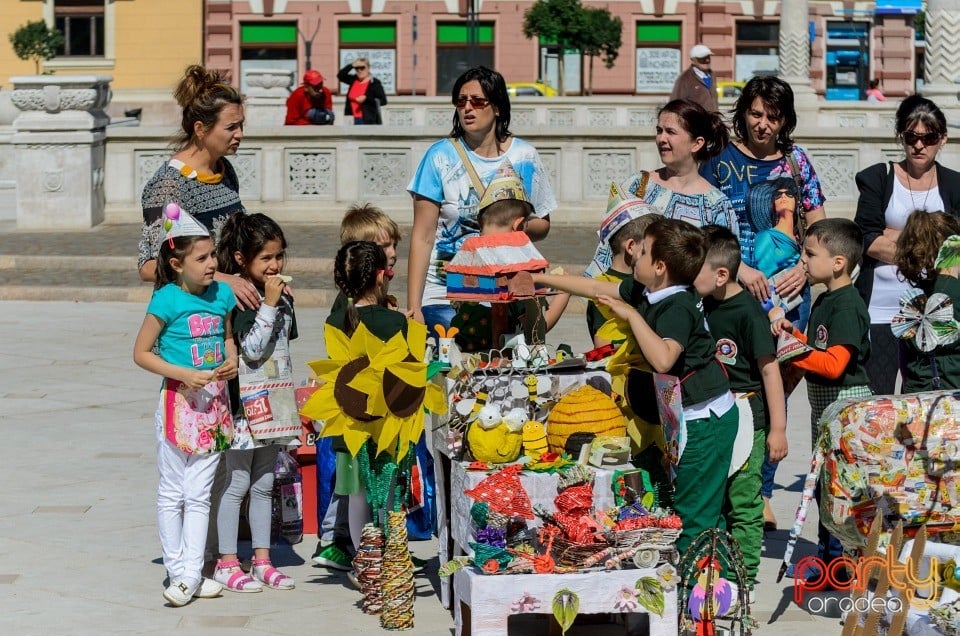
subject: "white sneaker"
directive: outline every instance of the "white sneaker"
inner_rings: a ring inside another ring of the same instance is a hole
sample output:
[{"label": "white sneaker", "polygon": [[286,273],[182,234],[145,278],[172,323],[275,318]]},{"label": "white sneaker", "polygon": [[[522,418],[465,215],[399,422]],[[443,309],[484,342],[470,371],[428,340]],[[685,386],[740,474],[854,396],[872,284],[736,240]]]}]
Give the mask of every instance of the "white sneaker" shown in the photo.
[{"label": "white sneaker", "polygon": [[163,596],[170,604],[176,607],[181,607],[189,603],[193,600],[195,593],[199,587],[199,584],[192,586],[184,581],[176,581],[164,590]]},{"label": "white sneaker", "polygon": [[203,578],[193,595],[196,598],[214,598],[221,595],[223,588],[222,584],[209,578]]}]

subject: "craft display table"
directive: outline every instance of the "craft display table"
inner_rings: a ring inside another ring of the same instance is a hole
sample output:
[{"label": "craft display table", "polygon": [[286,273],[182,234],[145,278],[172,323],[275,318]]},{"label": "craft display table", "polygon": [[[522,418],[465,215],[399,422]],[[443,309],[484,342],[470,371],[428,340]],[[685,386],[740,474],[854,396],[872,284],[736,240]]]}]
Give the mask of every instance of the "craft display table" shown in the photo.
[{"label": "craft display table", "polygon": [[[525,595],[539,600],[539,607],[526,613],[552,614],[552,601],[558,591],[566,588],[579,596],[579,614],[620,613],[615,604],[623,586],[633,587],[638,578],[658,576],[653,569],[630,569],[569,574],[483,575],[470,567],[456,572],[453,577],[455,599],[455,622],[457,635],[466,634],[473,636],[507,636],[509,615],[519,613],[510,607]],[[648,635],[653,636],[676,636],[678,629],[677,591],[675,587],[664,593],[664,606],[663,615],[648,614]],[[634,621],[648,611],[638,604],[630,616]]]}]

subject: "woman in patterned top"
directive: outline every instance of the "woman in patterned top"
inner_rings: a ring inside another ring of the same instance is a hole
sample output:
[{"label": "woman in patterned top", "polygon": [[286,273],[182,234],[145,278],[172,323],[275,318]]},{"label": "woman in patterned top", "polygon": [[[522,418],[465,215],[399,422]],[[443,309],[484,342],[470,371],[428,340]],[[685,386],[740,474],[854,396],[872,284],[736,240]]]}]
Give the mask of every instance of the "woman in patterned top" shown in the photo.
[{"label": "woman in patterned top", "polygon": [[[189,66],[173,95],[182,109],[181,129],[174,142],[176,150],[172,158],[159,169],[145,186],[142,195],[143,225],[138,250],[138,269],[142,281],[154,282],[156,275],[156,261],[162,229],[161,211],[168,202],[175,202],[213,232],[218,241],[221,226],[232,213],[245,211],[239,196],[239,183],[235,170],[224,157],[235,154],[243,137],[244,113],[242,96],[217,73],[196,65]],[[218,273],[215,279],[230,286],[241,305],[255,309],[259,304],[259,296],[253,285],[242,278]]]},{"label": "woman in patterned top", "polygon": [[691,101],[679,99],[670,102],[659,111],[656,132],[656,143],[663,167],[650,173],[642,172],[629,178],[627,188],[632,195],[642,198],[667,218],[682,220],[697,226],[718,225],[729,229],[736,234],[738,230],[735,213],[728,198],[699,174],[699,165],[722,150],[729,140],[726,127],[720,115],[708,112],[700,105]]}]

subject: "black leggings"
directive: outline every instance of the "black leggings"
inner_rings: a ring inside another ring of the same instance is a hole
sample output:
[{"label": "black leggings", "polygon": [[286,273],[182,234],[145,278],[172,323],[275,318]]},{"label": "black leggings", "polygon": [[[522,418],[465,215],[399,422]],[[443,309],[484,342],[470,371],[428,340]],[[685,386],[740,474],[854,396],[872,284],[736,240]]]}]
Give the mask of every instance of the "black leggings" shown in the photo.
[{"label": "black leggings", "polygon": [[870,336],[871,346],[870,355],[865,365],[870,387],[874,395],[889,395],[894,394],[897,374],[899,370],[899,341],[893,334],[889,324],[870,324]]}]

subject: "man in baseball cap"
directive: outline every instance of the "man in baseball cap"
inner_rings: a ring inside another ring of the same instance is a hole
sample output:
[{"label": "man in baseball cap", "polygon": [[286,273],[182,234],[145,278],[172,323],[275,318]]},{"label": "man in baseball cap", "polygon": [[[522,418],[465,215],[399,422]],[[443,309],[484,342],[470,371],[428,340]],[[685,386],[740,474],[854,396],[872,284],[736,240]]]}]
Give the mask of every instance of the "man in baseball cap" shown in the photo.
[{"label": "man in baseball cap", "polygon": [[304,73],[302,85],[293,91],[287,99],[287,111],[284,125],[325,125],[334,123],[335,115],[332,109],[332,96],[330,90],[323,86],[324,79],[321,73],[311,68]]},{"label": "man in baseball cap", "polygon": [[709,112],[714,112],[718,110],[718,99],[711,71],[711,58],[713,54],[710,48],[703,44],[696,44],[690,51],[691,66],[678,76],[671,94],[671,99],[686,99],[698,103]]}]

